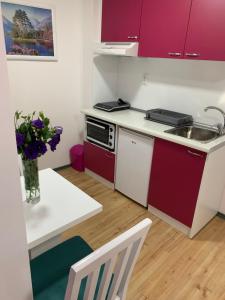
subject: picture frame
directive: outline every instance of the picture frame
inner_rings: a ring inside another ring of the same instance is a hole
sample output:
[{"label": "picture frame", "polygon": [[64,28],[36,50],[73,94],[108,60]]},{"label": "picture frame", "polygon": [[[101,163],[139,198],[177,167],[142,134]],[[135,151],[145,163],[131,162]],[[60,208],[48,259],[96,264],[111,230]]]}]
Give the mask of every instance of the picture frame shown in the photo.
[{"label": "picture frame", "polygon": [[8,60],[22,60],[53,61],[57,61],[57,48],[56,35],[55,8],[48,5],[43,5],[14,0],[3,0],[5,1],[0,1],[5,39],[5,45],[7,57]]}]

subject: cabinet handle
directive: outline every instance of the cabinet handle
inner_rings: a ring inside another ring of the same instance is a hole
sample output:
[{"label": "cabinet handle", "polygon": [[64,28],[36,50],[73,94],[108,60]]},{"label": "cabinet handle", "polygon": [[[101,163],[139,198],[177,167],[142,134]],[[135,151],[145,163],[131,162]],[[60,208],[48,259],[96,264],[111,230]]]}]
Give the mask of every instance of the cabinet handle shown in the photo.
[{"label": "cabinet handle", "polygon": [[109,154],[105,154],[106,157],[112,159],[114,157]]},{"label": "cabinet handle", "polygon": [[92,125],[101,129],[105,129],[103,130],[107,129],[105,127],[89,121],[86,121],[86,123]]},{"label": "cabinet handle", "polygon": [[140,137],[145,137],[150,139],[148,140],[154,140],[154,137],[146,134],[137,132],[133,130],[125,129],[127,128],[120,127],[120,130],[128,133],[129,134],[134,134]]},{"label": "cabinet handle", "polygon": [[138,39],[138,36],[128,36],[128,39]]},{"label": "cabinet handle", "polygon": [[204,156],[202,154],[194,152],[190,150],[188,150],[188,153],[194,156],[204,158]]},{"label": "cabinet handle", "polygon": [[197,53],[185,53],[186,56],[191,57],[198,57],[201,55]]},{"label": "cabinet handle", "polygon": [[182,55],[180,54],[182,53],[177,52],[169,52],[168,55],[177,57]]}]

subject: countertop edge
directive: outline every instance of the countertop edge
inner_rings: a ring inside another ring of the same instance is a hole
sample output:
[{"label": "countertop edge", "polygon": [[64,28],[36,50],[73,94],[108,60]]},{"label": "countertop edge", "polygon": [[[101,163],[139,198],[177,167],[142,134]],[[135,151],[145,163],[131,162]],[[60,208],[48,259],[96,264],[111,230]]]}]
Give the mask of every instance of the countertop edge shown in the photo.
[{"label": "countertop edge", "polygon": [[[208,143],[202,143],[197,141],[191,140],[167,133],[161,130],[155,130],[153,129],[151,130],[134,126],[128,122],[122,122],[121,120],[117,120],[116,116],[116,112],[110,113],[110,116],[106,116],[107,112],[99,111],[98,111],[94,109],[82,109],[81,111],[84,115],[88,115],[94,117],[99,118],[105,121],[110,122],[116,125],[141,133],[158,138],[159,138],[172,142],[188,147],[204,152],[209,154],[219,149],[224,146],[225,146],[225,138],[224,136],[213,141]],[[173,127],[171,126],[163,125],[165,126],[165,130],[166,130]],[[141,112],[140,112],[136,112],[134,113],[141,114]],[[112,118],[112,114],[114,114],[114,118]],[[146,122],[152,122],[147,120],[146,120]]]}]

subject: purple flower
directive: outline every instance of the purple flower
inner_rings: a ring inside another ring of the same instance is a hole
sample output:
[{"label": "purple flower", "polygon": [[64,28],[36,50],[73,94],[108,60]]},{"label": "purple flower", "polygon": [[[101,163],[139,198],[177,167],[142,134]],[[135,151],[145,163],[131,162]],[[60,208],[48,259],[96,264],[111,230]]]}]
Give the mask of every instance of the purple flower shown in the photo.
[{"label": "purple flower", "polygon": [[39,119],[32,121],[32,126],[36,127],[38,129],[43,129],[44,128],[44,124],[43,121],[42,121]]},{"label": "purple flower", "polygon": [[23,134],[16,132],[16,137],[17,147],[21,147],[24,143],[25,139],[25,136]]},{"label": "purple flower", "polygon": [[48,143],[51,149],[51,151],[55,151],[56,150],[56,146],[59,144],[60,140],[60,134],[55,134],[53,137]]},{"label": "purple flower", "polygon": [[25,146],[24,152],[26,159],[30,160],[34,160],[38,158],[39,152],[37,142],[34,142],[30,144],[26,147]]},{"label": "purple flower", "polygon": [[27,159],[32,160],[36,159],[39,157],[37,156],[43,155],[47,152],[47,148],[45,143],[41,141],[35,141],[30,144],[24,149],[24,153]]},{"label": "purple flower", "polygon": [[37,143],[36,141],[37,145],[39,153],[39,154],[44,155],[47,151],[47,147],[45,143],[41,141],[37,141]]},{"label": "purple flower", "polygon": [[56,134],[62,134],[63,130],[64,129],[60,126],[55,126],[54,128],[56,132]]}]

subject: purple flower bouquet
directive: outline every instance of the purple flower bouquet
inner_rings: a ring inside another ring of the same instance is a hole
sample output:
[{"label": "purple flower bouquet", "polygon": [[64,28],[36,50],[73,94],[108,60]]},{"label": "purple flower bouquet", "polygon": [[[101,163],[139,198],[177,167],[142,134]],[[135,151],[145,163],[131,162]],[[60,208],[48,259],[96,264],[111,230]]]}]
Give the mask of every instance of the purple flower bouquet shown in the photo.
[{"label": "purple flower bouquet", "polygon": [[25,184],[26,195],[26,199],[28,203],[35,203],[39,202],[40,198],[40,193],[38,173],[38,164],[37,159],[46,153],[49,147],[51,151],[55,151],[58,144],[59,144],[61,135],[63,130],[61,126],[52,127],[50,124],[50,120],[45,116],[43,112],[39,112],[38,117],[35,117],[36,113],[34,112],[31,114],[25,116],[20,112],[17,111],[15,114],[15,124],[17,147],[18,154],[20,154],[22,159],[23,165],[23,169]]}]

